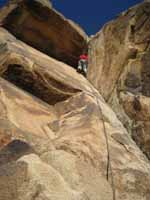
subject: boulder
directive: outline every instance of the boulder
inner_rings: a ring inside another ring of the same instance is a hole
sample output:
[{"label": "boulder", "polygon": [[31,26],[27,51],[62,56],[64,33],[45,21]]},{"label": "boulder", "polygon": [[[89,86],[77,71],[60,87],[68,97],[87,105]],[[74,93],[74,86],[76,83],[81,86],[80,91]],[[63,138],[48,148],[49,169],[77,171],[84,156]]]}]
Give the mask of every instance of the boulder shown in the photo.
[{"label": "boulder", "polygon": [[[149,111],[149,106],[140,106],[140,108],[128,105],[129,101],[131,104],[131,95],[133,101],[137,101],[138,96],[141,104],[148,104],[150,96],[150,70],[149,66],[150,58],[150,33],[149,29],[150,25],[150,1],[145,1],[120,14],[117,18],[108,23],[90,40],[89,49],[89,60],[88,79],[99,91],[112,108],[137,143],[150,159],[150,150],[149,146],[150,134],[148,123],[149,119],[148,115]],[[138,131],[133,128],[139,124],[143,124],[143,129],[139,128]],[[124,93],[124,98],[122,103],[122,93]],[[138,120],[137,115],[142,115]],[[146,113],[143,119],[142,117],[144,112]]]},{"label": "boulder", "polygon": [[15,36],[28,44],[50,56],[55,58],[68,64],[76,68],[78,62],[79,56],[83,50],[87,48],[87,36],[81,28],[76,24],[70,20],[68,20],[61,14],[51,7],[51,5],[48,0],[15,0],[6,5],[1,11],[0,16],[0,21],[1,25],[11,32]]}]

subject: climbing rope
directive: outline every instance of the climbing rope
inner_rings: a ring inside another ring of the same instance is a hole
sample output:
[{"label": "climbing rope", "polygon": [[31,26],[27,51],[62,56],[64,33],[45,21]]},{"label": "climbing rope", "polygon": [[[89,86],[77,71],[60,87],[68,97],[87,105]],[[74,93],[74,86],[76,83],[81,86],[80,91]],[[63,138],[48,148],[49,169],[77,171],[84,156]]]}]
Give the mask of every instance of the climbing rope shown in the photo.
[{"label": "climbing rope", "polygon": [[[111,176],[111,185],[113,193],[113,200],[116,200],[116,190],[114,181],[114,177],[112,167],[111,160],[110,149],[108,136],[106,127],[105,125],[105,121],[104,116],[102,111],[101,106],[99,102],[99,100],[96,94],[95,93],[94,88],[91,87],[92,92],[94,97],[95,97],[97,106],[98,106],[99,116],[98,114],[100,122],[102,120],[104,134],[106,142],[107,154],[107,164],[106,179],[109,180],[109,173]],[[95,54],[93,55],[94,61],[95,67],[97,64],[96,55]],[[95,49],[92,51],[96,52]]]},{"label": "climbing rope", "polygon": [[96,95],[95,100],[96,98],[96,102],[98,106],[99,113],[98,117],[99,115],[99,118],[100,122],[102,118],[102,120],[103,128],[106,142],[107,154],[107,168],[106,177],[108,181],[109,179],[109,173],[111,176],[111,182],[113,193],[113,200],[116,200],[116,192],[115,188],[114,179],[112,168],[111,159],[110,151],[109,142],[108,136],[105,124],[104,116],[102,111],[101,106],[99,103],[98,97]]}]

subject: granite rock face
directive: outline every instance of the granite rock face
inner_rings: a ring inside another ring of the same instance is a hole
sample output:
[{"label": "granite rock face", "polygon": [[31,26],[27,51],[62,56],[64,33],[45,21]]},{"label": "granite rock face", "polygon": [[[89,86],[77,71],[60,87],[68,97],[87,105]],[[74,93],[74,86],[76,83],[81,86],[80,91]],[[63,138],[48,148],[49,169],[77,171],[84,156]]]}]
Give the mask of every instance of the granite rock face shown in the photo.
[{"label": "granite rock face", "polygon": [[[79,74],[72,67],[49,56],[21,41],[14,36],[3,27],[0,30],[0,200],[109,200],[150,200],[150,165],[149,161],[133,140],[124,125],[98,91],[86,78]],[[138,110],[138,113],[133,110],[132,103],[135,97],[133,93],[121,91],[120,94],[120,101],[122,101],[123,112],[128,114],[131,118],[136,116],[137,120],[149,118],[149,112],[145,113],[149,106],[149,96],[143,95],[138,98],[134,103],[134,107]],[[3,9],[0,16],[3,22],[9,7],[14,10],[19,1],[11,1],[14,2]],[[23,8],[28,1],[20,1]],[[134,134],[135,138],[140,141],[140,136]],[[96,77],[98,81],[100,77]],[[141,141],[145,144],[145,140]]]},{"label": "granite rock face", "polygon": [[150,131],[149,114],[150,110],[149,106],[150,96],[150,33],[150,2],[146,1],[136,6],[123,13],[114,20],[104,26],[103,28],[90,42],[89,52],[90,56],[90,62],[88,74],[88,78],[93,85],[98,89],[105,99],[111,106],[124,125],[132,135],[137,144],[138,144],[144,153],[150,158]]},{"label": "granite rock face", "polygon": [[52,8],[50,3],[46,0],[18,0],[11,2],[1,10],[0,19],[0,23],[15,36],[28,44],[50,56],[66,63],[74,67],[78,66],[77,65],[78,59],[83,50],[87,48],[87,37],[83,30],[76,24],[70,20],[68,20],[62,15],[54,9]]},{"label": "granite rock face", "polygon": [[105,102],[98,92],[85,78],[70,67],[51,58],[23,43],[7,32],[4,28],[0,28],[1,45],[0,58],[0,108],[1,112],[0,125],[0,200],[22,199],[26,200],[35,199],[73,200],[77,199],[86,200],[111,200],[114,194],[118,200],[130,200],[136,197],[139,200],[147,200],[150,196],[149,183],[150,185],[150,165],[148,161],[132,140],[123,126],[109,106]]}]

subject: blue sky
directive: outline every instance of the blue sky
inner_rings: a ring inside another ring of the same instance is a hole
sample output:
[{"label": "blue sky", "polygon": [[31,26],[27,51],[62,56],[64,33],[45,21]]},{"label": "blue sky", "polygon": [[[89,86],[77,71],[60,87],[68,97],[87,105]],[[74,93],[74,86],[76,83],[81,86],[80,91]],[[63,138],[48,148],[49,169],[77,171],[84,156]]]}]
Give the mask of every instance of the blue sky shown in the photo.
[{"label": "blue sky", "polygon": [[[78,23],[84,29],[86,33],[90,35],[95,33],[100,30],[100,29],[105,23],[114,18],[121,12],[138,3],[142,2],[142,0],[52,0],[53,6],[67,17]],[[4,4],[8,0],[0,0],[0,5]]]}]

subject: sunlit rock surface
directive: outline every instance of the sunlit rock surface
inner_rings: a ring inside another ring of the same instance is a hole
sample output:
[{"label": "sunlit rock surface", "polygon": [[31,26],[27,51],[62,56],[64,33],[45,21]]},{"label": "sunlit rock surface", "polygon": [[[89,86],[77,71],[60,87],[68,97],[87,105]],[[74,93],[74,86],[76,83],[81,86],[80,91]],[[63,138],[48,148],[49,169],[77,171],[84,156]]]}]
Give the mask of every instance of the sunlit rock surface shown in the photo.
[{"label": "sunlit rock surface", "polygon": [[98,89],[105,99],[111,106],[125,126],[132,135],[134,139],[145,154],[150,158],[150,135],[149,114],[150,88],[150,39],[150,2],[146,2],[138,5],[121,14],[121,15],[114,20],[104,26],[101,31],[97,33],[95,37],[91,39],[90,44],[89,52],[90,61],[88,73],[88,78],[93,85]]},{"label": "sunlit rock surface", "polygon": [[[149,96],[143,93],[135,99],[135,94],[130,91],[120,90],[119,98],[114,98],[114,104],[109,100],[111,106],[121,101],[122,113],[119,111],[115,113],[103,98],[99,92],[88,80],[78,73],[72,67],[49,56],[28,45],[17,39],[5,29],[1,27],[0,30],[0,200],[113,200],[150,200],[150,162],[144,154],[148,150],[145,146],[145,134],[143,141],[140,137],[140,132],[137,134],[130,129],[126,129],[123,123],[119,120],[117,116],[127,113],[129,122],[133,118],[138,121],[149,118]],[[142,142],[143,153],[133,140],[129,133],[135,138],[138,145]],[[5,8],[1,13],[1,20],[9,6],[16,6],[16,2]],[[97,67],[95,70],[97,81],[100,79]],[[108,101],[102,89],[102,93]],[[144,126],[148,125],[145,120]],[[139,132],[138,126],[135,126]],[[124,78],[122,80],[124,84]]]}]

